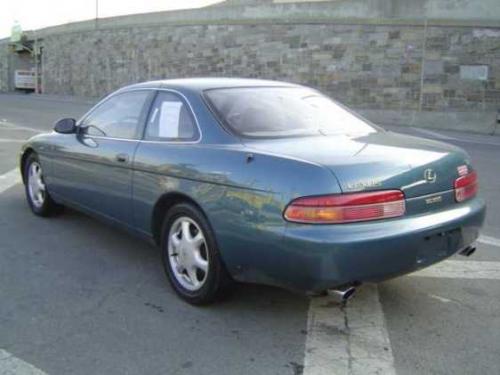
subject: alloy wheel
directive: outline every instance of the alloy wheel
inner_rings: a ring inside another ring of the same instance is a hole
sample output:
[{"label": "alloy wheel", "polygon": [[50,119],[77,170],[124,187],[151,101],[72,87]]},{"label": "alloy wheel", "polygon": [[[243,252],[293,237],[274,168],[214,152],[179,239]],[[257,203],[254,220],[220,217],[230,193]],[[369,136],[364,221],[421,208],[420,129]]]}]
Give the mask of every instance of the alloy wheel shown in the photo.
[{"label": "alloy wheel", "polygon": [[34,206],[38,208],[42,207],[45,201],[46,197],[46,188],[45,184],[43,180],[42,169],[38,162],[34,161],[30,165],[28,173],[28,189],[30,198]]},{"label": "alloy wheel", "polygon": [[190,291],[197,291],[203,286],[207,278],[209,267],[207,242],[203,233],[199,225],[192,219],[186,216],[183,216],[176,219],[170,228],[168,239],[168,252],[170,265],[174,276],[178,283],[186,289]]}]

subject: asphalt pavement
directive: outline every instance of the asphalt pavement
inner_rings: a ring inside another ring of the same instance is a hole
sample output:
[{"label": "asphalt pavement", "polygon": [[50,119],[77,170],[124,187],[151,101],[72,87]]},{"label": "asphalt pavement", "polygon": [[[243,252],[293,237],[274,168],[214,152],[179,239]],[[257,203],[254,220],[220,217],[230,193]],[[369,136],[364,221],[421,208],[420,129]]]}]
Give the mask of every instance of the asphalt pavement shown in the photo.
[{"label": "asphalt pavement", "polygon": [[56,218],[44,219],[33,216],[26,205],[22,186],[11,179],[9,172],[17,168],[19,148],[24,140],[39,132],[49,131],[54,121],[62,117],[80,117],[90,106],[90,102],[75,99],[0,94],[0,188],[0,240],[0,374],[271,374],[383,373],[408,374],[500,374],[500,271],[500,202],[497,196],[500,191],[500,137],[481,136],[464,133],[401,128],[391,130],[450,142],[466,149],[479,173],[481,194],[488,202],[487,219],[478,251],[471,258],[455,257],[449,265],[467,265],[466,271],[459,272],[460,267],[452,267],[452,274],[437,266],[431,274],[405,276],[374,286],[364,286],[346,310],[332,305],[326,300],[308,298],[279,289],[252,285],[240,285],[231,299],[218,304],[200,308],[189,305],[178,299],[165,280],[158,249],[120,230],[71,210]]}]

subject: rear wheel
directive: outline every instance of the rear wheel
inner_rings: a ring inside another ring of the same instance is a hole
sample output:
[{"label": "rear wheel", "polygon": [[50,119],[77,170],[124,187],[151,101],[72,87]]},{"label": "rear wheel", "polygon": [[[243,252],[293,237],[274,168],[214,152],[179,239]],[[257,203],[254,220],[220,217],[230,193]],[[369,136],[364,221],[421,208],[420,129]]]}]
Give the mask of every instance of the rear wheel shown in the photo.
[{"label": "rear wheel", "polygon": [[24,166],[24,177],[26,198],[31,209],[36,215],[43,216],[49,216],[58,213],[62,210],[62,206],[54,202],[46,188],[42,167],[36,154],[32,153],[28,157]]},{"label": "rear wheel", "polygon": [[178,295],[189,303],[198,305],[210,303],[223,296],[228,290],[231,284],[231,280],[221,260],[212,231],[205,217],[194,205],[183,203],[174,206],[169,211],[164,222],[162,234],[162,255],[165,271],[172,286]]}]

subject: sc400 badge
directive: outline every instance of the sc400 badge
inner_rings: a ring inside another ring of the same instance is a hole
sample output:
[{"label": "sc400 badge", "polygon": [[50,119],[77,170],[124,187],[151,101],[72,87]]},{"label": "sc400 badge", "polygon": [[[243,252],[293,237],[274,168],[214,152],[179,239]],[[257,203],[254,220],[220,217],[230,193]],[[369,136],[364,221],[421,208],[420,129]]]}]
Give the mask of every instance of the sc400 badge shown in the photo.
[{"label": "sc400 badge", "polygon": [[366,180],[351,182],[347,184],[347,188],[350,190],[363,190],[368,188],[372,188],[382,186],[382,181],[378,179],[374,179],[370,180]]},{"label": "sc400 badge", "polygon": [[436,196],[428,198],[425,199],[426,204],[433,204],[437,203],[442,202],[442,196],[440,195],[438,196]]}]

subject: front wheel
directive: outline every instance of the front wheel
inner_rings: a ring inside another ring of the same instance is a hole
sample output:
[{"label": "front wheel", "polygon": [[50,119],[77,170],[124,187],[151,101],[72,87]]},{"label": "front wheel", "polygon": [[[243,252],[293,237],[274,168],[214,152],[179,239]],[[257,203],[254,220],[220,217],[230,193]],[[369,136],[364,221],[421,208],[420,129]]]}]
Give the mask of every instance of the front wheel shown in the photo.
[{"label": "front wheel", "polygon": [[166,274],[172,286],[178,295],[189,303],[197,305],[210,303],[224,295],[228,290],[231,284],[231,280],[221,260],[212,231],[205,217],[194,205],[183,203],[174,206],[169,211],[164,222],[162,234],[162,258]]},{"label": "front wheel", "polygon": [[46,188],[42,167],[36,154],[32,153],[28,158],[24,166],[24,177],[26,198],[31,209],[37,216],[49,216],[61,212],[62,206],[54,202]]}]

